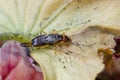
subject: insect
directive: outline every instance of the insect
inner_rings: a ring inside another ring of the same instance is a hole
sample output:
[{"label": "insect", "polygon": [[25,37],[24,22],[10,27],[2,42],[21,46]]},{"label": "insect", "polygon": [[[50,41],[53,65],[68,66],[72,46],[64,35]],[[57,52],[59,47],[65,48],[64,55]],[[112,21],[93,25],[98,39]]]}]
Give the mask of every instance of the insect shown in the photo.
[{"label": "insect", "polygon": [[21,43],[21,46],[26,47],[28,47],[32,45],[32,46],[36,47],[40,46],[51,45],[61,42],[67,42],[71,41],[70,38],[69,39],[66,35],[62,34],[64,35],[54,34],[50,34],[46,35],[40,35],[32,39],[30,43]]}]

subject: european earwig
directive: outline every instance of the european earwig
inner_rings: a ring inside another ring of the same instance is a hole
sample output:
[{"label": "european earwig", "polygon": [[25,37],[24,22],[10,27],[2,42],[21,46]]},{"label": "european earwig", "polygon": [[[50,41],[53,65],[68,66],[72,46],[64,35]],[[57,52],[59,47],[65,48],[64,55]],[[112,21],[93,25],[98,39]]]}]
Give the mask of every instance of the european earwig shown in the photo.
[{"label": "european earwig", "polygon": [[68,42],[71,40],[65,35],[53,34],[50,34],[46,35],[40,35],[36,37],[31,40],[31,43],[21,43],[21,46],[26,47],[28,47],[32,45],[32,46],[36,47],[48,45],[52,45],[56,43],[63,42]]}]

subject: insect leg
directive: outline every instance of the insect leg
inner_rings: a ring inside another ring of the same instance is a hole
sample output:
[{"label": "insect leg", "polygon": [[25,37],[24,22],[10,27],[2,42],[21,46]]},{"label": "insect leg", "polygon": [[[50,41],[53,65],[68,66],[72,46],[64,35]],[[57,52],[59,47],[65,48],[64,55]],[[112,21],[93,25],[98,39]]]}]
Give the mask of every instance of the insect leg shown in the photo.
[{"label": "insect leg", "polygon": [[54,50],[55,50],[55,55],[57,55],[57,45]]},{"label": "insect leg", "polygon": [[31,47],[32,46],[31,42],[26,42],[28,43],[21,43],[20,45],[23,47]]},{"label": "insect leg", "polygon": [[50,46],[51,45],[47,44],[43,46],[40,46],[40,48],[45,48]]},{"label": "insect leg", "polygon": [[50,31],[50,34],[58,34],[58,30],[57,32],[54,28],[51,33]]},{"label": "insect leg", "polygon": [[48,34],[44,31],[42,31],[41,30],[40,35],[45,34],[43,35],[47,35]]},{"label": "insect leg", "polygon": [[63,42],[66,41],[65,32],[62,33],[63,39],[62,43]]}]

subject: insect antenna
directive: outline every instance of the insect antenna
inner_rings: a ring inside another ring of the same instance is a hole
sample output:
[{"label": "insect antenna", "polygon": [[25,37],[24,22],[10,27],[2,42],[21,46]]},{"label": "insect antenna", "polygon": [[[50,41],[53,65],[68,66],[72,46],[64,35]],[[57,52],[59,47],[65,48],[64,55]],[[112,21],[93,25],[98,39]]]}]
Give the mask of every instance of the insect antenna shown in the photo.
[{"label": "insect antenna", "polygon": [[23,47],[31,47],[33,45],[29,42],[27,43],[21,43],[20,45]]}]

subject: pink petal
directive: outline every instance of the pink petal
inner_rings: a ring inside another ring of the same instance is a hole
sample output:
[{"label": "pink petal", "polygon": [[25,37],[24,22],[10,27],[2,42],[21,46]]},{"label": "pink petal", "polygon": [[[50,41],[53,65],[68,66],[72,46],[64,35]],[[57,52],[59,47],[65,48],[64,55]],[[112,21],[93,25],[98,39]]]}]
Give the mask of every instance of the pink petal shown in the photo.
[{"label": "pink petal", "polygon": [[0,76],[2,76],[2,79],[5,80],[44,80],[43,77],[43,73],[36,70],[34,66],[32,66],[32,61],[31,63],[32,59],[30,62],[30,58],[28,58],[25,48],[21,47],[19,43],[15,41],[8,41],[10,42],[6,42],[2,47],[0,50]]}]

